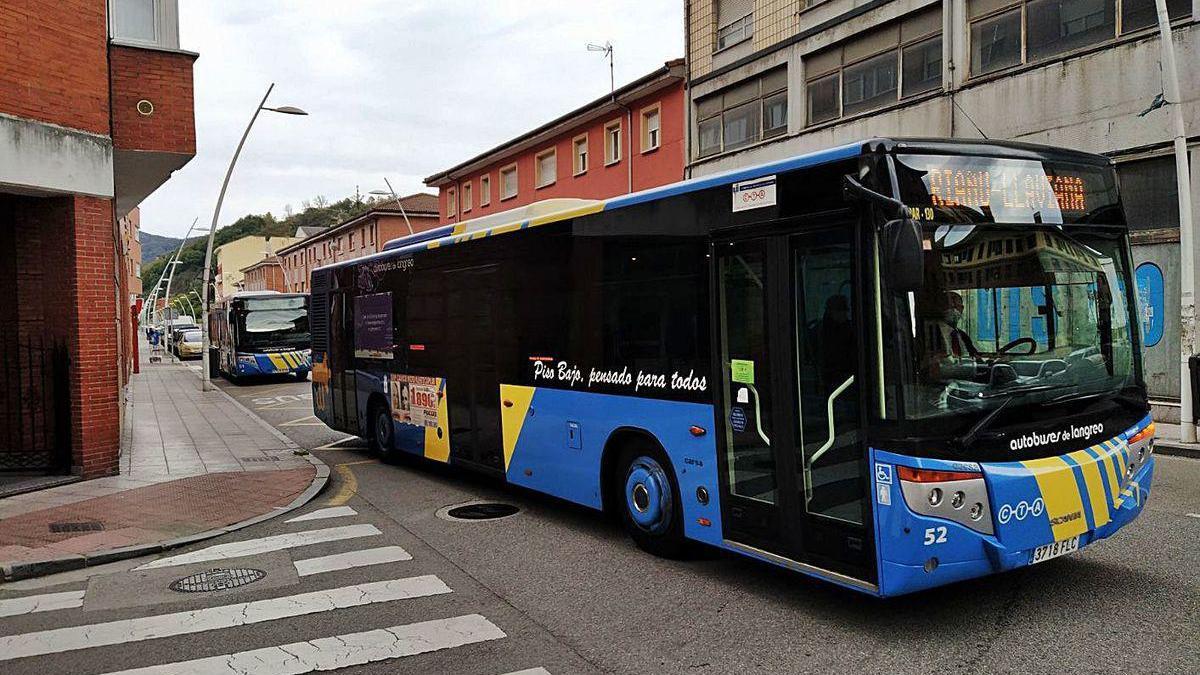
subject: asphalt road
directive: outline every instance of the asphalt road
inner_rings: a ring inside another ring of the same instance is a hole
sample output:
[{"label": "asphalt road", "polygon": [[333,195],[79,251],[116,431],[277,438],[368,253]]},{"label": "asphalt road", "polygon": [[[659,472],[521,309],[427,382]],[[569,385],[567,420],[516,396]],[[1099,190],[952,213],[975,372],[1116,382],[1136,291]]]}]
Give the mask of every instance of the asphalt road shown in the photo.
[{"label": "asphalt road", "polygon": [[[325,655],[327,666],[353,662],[367,652],[348,648],[357,632],[477,616],[452,632],[462,644],[431,652],[390,658],[350,670],[365,673],[507,673],[539,668],[554,674],[598,672],[641,673],[873,672],[928,673],[1029,672],[1200,673],[1200,461],[1160,456],[1152,496],[1141,518],[1116,537],[1063,558],[1015,572],[891,600],[873,599],[759,563],[716,552],[685,562],[656,559],[636,549],[617,525],[594,512],[418,462],[384,465],[369,456],[358,440],[329,430],[312,417],[308,383],[277,381],[224,388],[334,469],[331,486],[300,514],[346,505],[355,513],[294,524],[281,518],[181,550],[194,558],[228,542],[251,542],[259,549],[266,538],[352,527],[360,536],[212,562],[199,561],[132,572],[133,561],[6,586],[2,598],[86,590],[82,608],[0,618],[1,660],[7,649],[60,649],[41,655],[0,661],[2,673],[101,673],[268,648],[322,637],[343,636]],[[64,626],[91,626],[83,643],[178,629],[128,624],[131,619],[281,598],[284,609],[267,606],[177,617],[165,626],[219,626],[189,634],[72,650],[72,634],[22,638],[32,632]],[[361,603],[372,599],[372,583],[432,576],[450,591],[289,616],[307,601],[293,596],[346,588]],[[266,570],[265,579],[240,588],[187,596],[153,589],[219,563]],[[312,557],[399,546],[412,559],[299,576]],[[482,499],[503,501],[521,508],[515,516],[483,522],[454,522],[436,515],[445,506]],[[258,616],[257,612],[281,617],[248,625],[220,625],[221,617]],[[245,672],[269,672],[270,649]],[[374,645],[393,642],[391,633],[360,638]],[[425,636],[406,645],[438,642]],[[157,672],[185,672],[176,665]]]}]

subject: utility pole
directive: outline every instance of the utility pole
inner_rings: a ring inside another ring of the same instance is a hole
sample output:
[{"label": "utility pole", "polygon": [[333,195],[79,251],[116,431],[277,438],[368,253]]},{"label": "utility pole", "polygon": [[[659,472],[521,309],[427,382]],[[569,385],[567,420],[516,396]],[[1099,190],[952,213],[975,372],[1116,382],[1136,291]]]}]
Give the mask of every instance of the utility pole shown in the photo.
[{"label": "utility pole", "polygon": [[1181,369],[1180,424],[1182,442],[1195,443],[1197,439],[1193,407],[1193,394],[1191,386],[1190,359],[1194,352],[1195,330],[1194,288],[1195,284],[1191,182],[1187,151],[1185,122],[1170,23],[1165,0],[1155,0],[1162,56],[1163,93],[1166,104],[1170,109],[1174,130],[1173,140],[1179,205],[1180,233],[1179,247],[1181,263],[1180,268],[1181,335],[1180,352]]}]

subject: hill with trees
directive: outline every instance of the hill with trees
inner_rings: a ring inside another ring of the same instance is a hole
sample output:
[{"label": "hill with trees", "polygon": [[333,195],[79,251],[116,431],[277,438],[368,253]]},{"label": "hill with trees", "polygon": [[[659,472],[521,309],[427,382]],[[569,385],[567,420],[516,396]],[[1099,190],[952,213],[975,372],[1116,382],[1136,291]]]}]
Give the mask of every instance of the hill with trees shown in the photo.
[{"label": "hill with trees", "polygon": [[[328,227],[344,221],[366,212],[382,200],[347,198],[331,203],[321,195],[312,200],[303,202],[301,211],[292,213],[290,207],[286,208],[288,215],[279,219],[271,213],[245,215],[233,223],[217,230],[214,241],[214,248],[246,236],[289,237],[294,235],[298,227],[307,226]],[[206,237],[199,237],[185,245],[180,255],[181,264],[177,267],[172,283],[172,295],[183,294],[193,290],[200,292],[203,281],[203,266],[207,242]],[[174,239],[174,247],[142,266],[142,277],[145,293],[149,294],[157,282],[180,240]],[[143,242],[143,260],[147,259]],[[215,255],[212,263],[215,276]]]}]

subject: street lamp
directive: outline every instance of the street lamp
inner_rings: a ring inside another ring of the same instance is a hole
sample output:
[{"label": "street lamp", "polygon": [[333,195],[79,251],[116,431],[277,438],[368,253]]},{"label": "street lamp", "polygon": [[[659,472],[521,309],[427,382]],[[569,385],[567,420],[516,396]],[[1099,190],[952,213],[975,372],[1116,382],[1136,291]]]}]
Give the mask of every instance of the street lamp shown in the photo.
[{"label": "street lamp", "polygon": [[[194,219],[192,224],[182,240],[170,266],[170,273],[167,277],[167,283],[165,293],[165,297],[170,298],[170,290],[173,279],[175,268],[180,262],[180,258],[182,251],[188,240],[198,221],[198,217]],[[199,231],[208,231],[204,228],[199,228]]]},{"label": "street lamp", "polygon": [[210,379],[210,335],[208,322],[211,268],[211,262],[215,233],[217,229],[219,216],[223,201],[232,173],[248,135],[259,114],[265,110],[290,115],[308,115],[305,111],[292,106],[268,107],[265,104],[275,85],[271,83],[245,129],[231,159],[217,200],[208,234],[203,276],[202,315],[201,329],[203,338],[202,343],[202,391],[212,390]]},{"label": "street lamp", "polygon": [[371,190],[368,194],[386,196],[390,194],[395,201],[400,210],[410,234],[414,234],[414,230],[403,206],[402,202],[392,187],[387,177],[384,177],[384,181],[388,188],[388,191],[380,190]]}]

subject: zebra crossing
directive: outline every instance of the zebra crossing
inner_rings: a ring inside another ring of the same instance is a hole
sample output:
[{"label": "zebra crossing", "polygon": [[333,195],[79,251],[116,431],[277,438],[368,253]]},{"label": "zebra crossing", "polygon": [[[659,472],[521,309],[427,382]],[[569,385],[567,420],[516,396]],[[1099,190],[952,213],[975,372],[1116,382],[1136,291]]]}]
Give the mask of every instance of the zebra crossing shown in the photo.
[{"label": "zebra crossing", "polygon": [[[71,624],[80,614],[63,611],[85,607],[89,588],[0,599],[0,672],[16,665],[36,667],[36,659],[65,655],[84,664],[88,650],[119,644],[136,650],[138,644],[228,630],[256,631],[257,627],[280,624],[303,617],[373,606],[382,607],[455,593],[437,574],[404,574],[404,565],[415,558],[401,546],[374,544],[381,532],[373,523],[349,522],[360,514],[345,505],[316,509],[283,522],[289,531],[242,541],[219,543],[149,561],[120,574],[151,575],[168,568],[214,564],[245,564],[247,556],[289,556],[297,580],[311,580],[345,570],[369,570],[378,580],[180,611],[173,611],[10,634],[5,628],[5,619],[62,612],[62,623]],[[357,630],[334,635],[302,636],[284,644],[203,656],[123,670],[109,670],[107,675],[197,674],[222,675],[253,673],[267,675],[297,674],[357,667],[379,662],[397,662],[423,654],[507,639],[505,631],[481,613],[464,613],[390,625],[350,625]],[[342,550],[324,555],[305,555],[306,547],[332,544]],[[504,675],[550,675],[546,668],[534,666]]]}]

